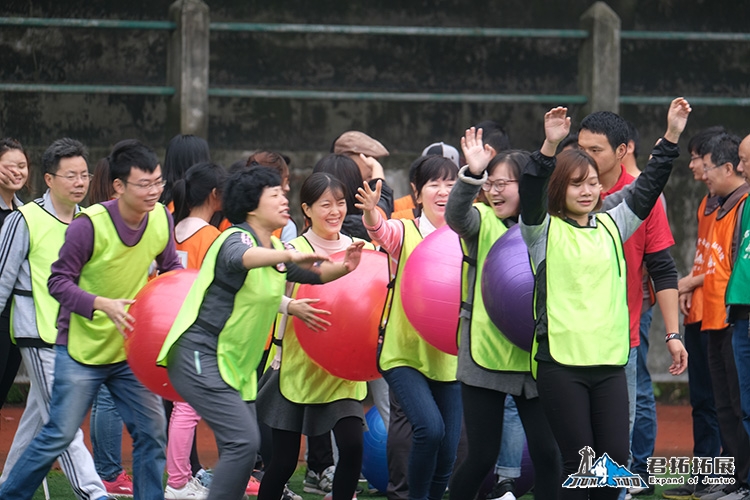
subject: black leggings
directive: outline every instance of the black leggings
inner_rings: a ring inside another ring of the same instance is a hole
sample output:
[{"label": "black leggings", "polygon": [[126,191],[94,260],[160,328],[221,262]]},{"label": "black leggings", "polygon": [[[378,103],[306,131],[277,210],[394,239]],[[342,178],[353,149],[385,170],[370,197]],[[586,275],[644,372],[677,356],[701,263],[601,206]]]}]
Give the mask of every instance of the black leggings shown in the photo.
[{"label": "black leggings", "polygon": [[[351,500],[355,493],[360,473],[362,463],[363,441],[363,429],[362,420],[357,417],[347,417],[338,421],[333,429],[339,454],[339,459],[333,481],[333,500]],[[276,429],[272,429],[272,443],[273,449],[272,458],[265,471],[258,496],[258,500],[278,500],[282,495],[285,485],[296,469],[300,446],[301,433]]]},{"label": "black leggings", "polygon": [[10,302],[0,317],[0,407],[1,409],[9,392],[13,384],[21,363],[21,356],[20,351],[16,345],[12,341],[10,335],[9,316]]},{"label": "black leggings", "polygon": [[[629,456],[629,417],[627,388],[624,367],[569,367],[550,362],[539,362],[537,382],[541,403],[561,452],[563,463],[563,476],[560,483],[569,475],[577,472],[581,461],[580,450],[589,445],[594,451],[597,458],[607,453],[611,459],[626,467]],[[610,487],[596,488],[563,488],[560,498],[564,500],[581,499],[617,499],[621,489]]]},{"label": "black leggings", "polygon": [[[474,498],[477,494],[483,480],[496,463],[502,439],[505,393],[461,383],[465,425],[469,451],[465,460],[454,473],[450,486],[450,500]],[[527,399],[522,396],[513,396],[526,433],[529,453],[534,465],[535,477],[534,498],[555,500],[559,497],[561,486],[561,466],[560,453],[541,405],[539,398]]]}]

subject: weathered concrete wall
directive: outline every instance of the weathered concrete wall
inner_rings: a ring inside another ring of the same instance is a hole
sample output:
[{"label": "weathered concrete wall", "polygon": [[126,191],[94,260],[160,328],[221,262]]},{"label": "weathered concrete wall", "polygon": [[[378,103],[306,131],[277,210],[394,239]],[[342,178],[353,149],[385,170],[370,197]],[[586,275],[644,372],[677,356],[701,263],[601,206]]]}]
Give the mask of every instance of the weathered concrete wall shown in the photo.
[{"label": "weathered concrete wall", "polygon": [[[216,33],[210,35],[209,81],[211,86],[367,91],[577,94],[579,40],[574,40]],[[489,117],[507,125],[514,147],[534,149],[542,140],[542,117],[548,105],[518,104],[401,103],[390,102],[209,98],[208,137],[215,159],[228,165],[246,152],[261,147],[278,149],[293,157],[293,183],[298,186],[313,164],[329,150],[332,139],[346,129],[361,129],[380,139],[394,154],[384,161],[388,177],[399,193],[405,193],[404,170],[424,145],[440,140],[457,145],[464,128]],[[169,31],[18,28],[1,27],[0,32],[0,82],[166,85]],[[588,0],[549,2],[545,0],[400,1],[353,2],[344,0],[275,2],[211,0],[210,21],[281,22],[384,25],[511,27],[516,28],[580,28],[580,15],[594,3]],[[30,148],[35,164],[46,144],[63,135],[77,137],[92,147],[92,158],[101,157],[114,142],[126,137],[140,138],[161,154],[174,129],[167,120],[170,97],[107,95],[0,93],[0,135],[14,135]],[[750,77],[750,43],[739,43],[621,40],[621,95],[748,96]],[[620,0],[607,2],[621,19],[621,30],[747,31],[750,3],[725,0],[706,2],[674,2],[667,0]],[[166,20],[171,1],[38,0],[4,1],[3,16]],[[677,245],[672,252],[682,273],[689,269],[695,236],[694,213],[704,189],[691,179],[684,154],[666,190],[670,220]],[[742,135],[750,131],[748,108],[695,107],[685,137],[709,125],[722,124]],[[620,106],[621,114],[640,129],[644,162],[651,143],[664,131],[666,106]],[[654,341],[653,368],[664,372],[663,342]],[[582,106],[570,106],[575,128],[584,111]]]}]

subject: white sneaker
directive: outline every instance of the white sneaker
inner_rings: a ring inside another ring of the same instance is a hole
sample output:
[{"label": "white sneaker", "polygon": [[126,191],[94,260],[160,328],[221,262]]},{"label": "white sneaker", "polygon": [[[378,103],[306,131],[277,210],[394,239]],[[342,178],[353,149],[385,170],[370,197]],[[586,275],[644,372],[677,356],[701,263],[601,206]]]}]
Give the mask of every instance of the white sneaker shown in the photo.
[{"label": "white sneaker", "polygon": [[167,486],[164,494],[165,500],[206,500],[208,496],[208,489],[201,485],[200,481],[194,478],[191,478],[186,485],[179,489]]},{"label": "white sneaker", "polygon": [[742,500],[750,494],[750,490],[744,487],[740,487],[740,488],[733,492],[719,498],[719,500]]}]

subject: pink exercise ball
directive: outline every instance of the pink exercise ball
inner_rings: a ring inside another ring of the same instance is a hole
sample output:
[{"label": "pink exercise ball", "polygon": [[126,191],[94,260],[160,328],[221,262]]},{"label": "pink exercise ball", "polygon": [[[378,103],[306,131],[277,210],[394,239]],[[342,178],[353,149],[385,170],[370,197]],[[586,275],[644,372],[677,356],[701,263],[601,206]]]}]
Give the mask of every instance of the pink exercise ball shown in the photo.
[{"label": "pink exercise ball", "polygon": [[527,351],[531,350],[534,331],[533,302],[534,290],[534,277],[532,272],[527,248],[520,233],[520,229],[518,225],[510,228],[492,247],[485,261],[482,276],[481,289],[485,308],[494,325],[515,345]]},{"label": "pink exercise ball", "polygon": [[413,250],[404,267],[401,283],[402,302],[407,318],[421,336],[434,347],[448,354],[456,355],[458,351],[457,340],[458,320],[461,299],[462,251],[458,235],[446,225],[429,235]]}]

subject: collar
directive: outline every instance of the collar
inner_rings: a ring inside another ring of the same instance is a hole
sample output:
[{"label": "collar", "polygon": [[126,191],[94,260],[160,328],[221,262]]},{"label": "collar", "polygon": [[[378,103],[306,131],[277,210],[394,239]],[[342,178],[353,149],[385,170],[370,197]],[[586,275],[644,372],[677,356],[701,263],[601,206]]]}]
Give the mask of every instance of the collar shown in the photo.
[{"label": "collar", "polygon": [[611,194],[619,191],[629,184],[636,178],[629,174],[628,174],[624,166],[622,164],[620,165],[621,171],[620,175],[614,186],[607,191],[601,193],[602,199],[603,199]]},{"label": "collar", "polygon": [[743,182],[737,189],[727,196],[723,198],[720,198],[721,204],[717,212],[716,220],[720,220],[726,215],[733,210],[736,205],[740,202],[744,195],[750,192],[750,185]]}]

